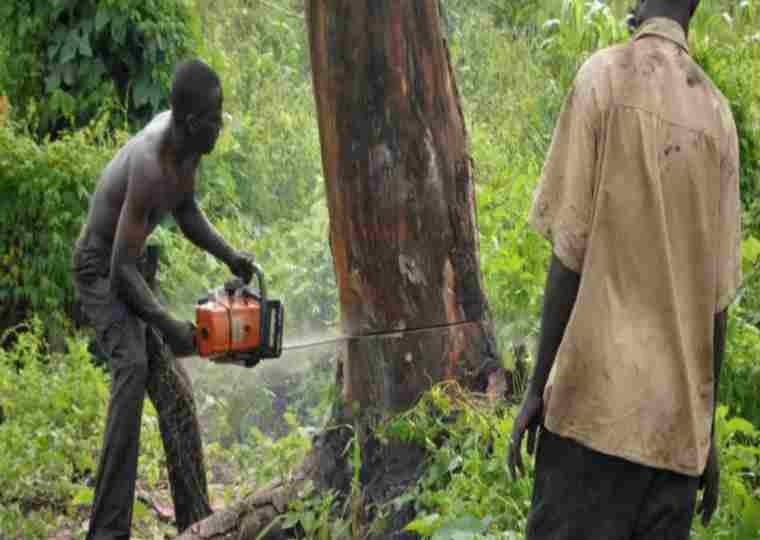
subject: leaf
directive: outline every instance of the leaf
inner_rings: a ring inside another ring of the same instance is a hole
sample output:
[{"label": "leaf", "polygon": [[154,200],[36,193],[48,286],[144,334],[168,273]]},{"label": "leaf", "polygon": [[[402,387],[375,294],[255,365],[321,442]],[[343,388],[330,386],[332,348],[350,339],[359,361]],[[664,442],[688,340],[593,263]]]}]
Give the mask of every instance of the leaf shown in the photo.
[{"label": "leaf", "polygon": [[400,511],[403,506],[409,503],[414,501],[417,497],[415,493],[408,493],[395,498],[391,502],[396,510]]},{"label": "leaf", "polygon": [[729,432],[734,433],[742,433],[747,435],[751,435],[755,433],[755,429],[752,423],[742,418],[737,417],[732,419],[727,423],[726,427]]},{"label": "leaf", "polygon": [[102,5],[98,7],[95,19],[95,32],[100,33],[111,20],[111,14],[110,10],[106,7]]},{"label": "leaf", "polygon": [[148,100],[148,102],[152,105],[154,109],[158,109],[160,105],[163,98],[163,94],[159,85],[153,83],[148,89],[146,96]]},{"label": "leaf", "polygon": [[89,36],[87,34],[83,34],[80,39],[79,46],[79,50],[81,54],[87,57],[92,57],[92,50],[90,44]]},{"label": "leaf", "polygon": [[297,525],[300,521],[300,515],[296,513],[289,513],[285,516],[287,516],[281,525],[284,530],[291,529]]},{"label": "leaf", "polygon": [[135,518],[139,521],[145,518],[149,515],[149,510],[147,506],[143,502],[139,500],[135,500],[133,508]]},{"label": "leaf", "polygon": [[743,256],[743,258],[753,263],[760,255],[760,241],[755,236],[751,236],[743,241],[741,249]]},{"label": "leaf", "polygon": [[45,78],[46,92],[52,92],[60,87],[61,81],[61,75],[59,69],[54,69],[52,73]]},{"label": "leaf", "polygon": [[49,43],[48,48],[47,55],[48,53],[48,59],[53,60],[58,53],[61,47],[61,41],[54,38],[52,38]]},{"label": "leaf", "polygon": [[74,497],[73,502],[74,505],[88,505],[92,503],[94,499],[94,492],[93,488],[85,486],[78,487],[78,489]]},{"label": "leaf", "polygon": [[473,540],[487,528],[491,519],[482,520],[470,515],[448,520],[433,536],[433,540]]},{"label": "leaf", "polygon": [[60,56],[57,63],[64,64],[69,62],[75,58],[77,49],[79,45],[79,41],[75,33],[70,33],[65,42],[61,50]]},{"label": "leaf", "polygon": [[123,45],[125,41],[127,32],[127,25],[128,19],[126,14],[119,14],[112,19],[111,24],[111,36],[114,41],[117,45]]},{"label": "leaf", "polygon": [[753,539],[758,538],[758,534],[760,534],[760,502],[753,500],[749,500],[742,514],[739,527],[740,527],[740,538]]},{"label": "leaf", "polygon": [[448,472],[451,473],[455,471],[462,467],[463,463],[463,459],[461,456],[457,455],[451,461],[448,466]]},{"label": "leaf", "polygon": [[76,80],[76,76],[77,68],[75,64],[71,64],[64,65],[62,70],[63,72],[63,80],[68,86],[73,86]]},{"label": "leaf", "polygon": [[407,525],[404,530],[410,532],[414,532],[422,536],[429,536],[438,529],[442,520],[441,515],[434,513],[416,519]]},{"label": "leaf", "polygon": [[138,79],[133,89],[133,99],[136,106],[140,107],[144,105],[148,102],[149,96],[149,83],[146,77]]}]

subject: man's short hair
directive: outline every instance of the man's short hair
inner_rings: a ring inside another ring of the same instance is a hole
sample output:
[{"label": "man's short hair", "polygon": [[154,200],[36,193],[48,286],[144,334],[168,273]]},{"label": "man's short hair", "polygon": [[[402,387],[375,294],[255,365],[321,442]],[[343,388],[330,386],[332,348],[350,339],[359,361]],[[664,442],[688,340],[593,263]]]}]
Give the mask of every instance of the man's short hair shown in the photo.
[{"label": "man's short hair", "polygon": [[212,90],[222,85],[218,76],[211,67],[199,60],[189,60],[182,62],[176,67],[171,92],[171,105],[173,111],[181,121],[189,114],[197,110],[198,106],[206,101]]}]

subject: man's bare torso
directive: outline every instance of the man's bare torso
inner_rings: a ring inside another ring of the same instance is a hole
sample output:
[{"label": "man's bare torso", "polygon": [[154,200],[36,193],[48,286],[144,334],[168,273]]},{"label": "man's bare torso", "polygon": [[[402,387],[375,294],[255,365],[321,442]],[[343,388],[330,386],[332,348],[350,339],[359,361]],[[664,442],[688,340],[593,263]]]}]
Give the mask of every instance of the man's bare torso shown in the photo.
[{"label": "man's bare torso", "polygon": [[129,189],[138,190],[148,197],[139,197],[148,202],[147,215],[147,233],[150,234],[166,215],[174,210],[193,192],[198,161],[186,164],[181,173],[173,164],[165,143],[171,124],[171,113],[167,111],[158,115],[141,131],[128,141],[108,164],[101,175],[91,201],[86,228],[88,232],[93,234],[106,243],[113,243],[120,217]]}]

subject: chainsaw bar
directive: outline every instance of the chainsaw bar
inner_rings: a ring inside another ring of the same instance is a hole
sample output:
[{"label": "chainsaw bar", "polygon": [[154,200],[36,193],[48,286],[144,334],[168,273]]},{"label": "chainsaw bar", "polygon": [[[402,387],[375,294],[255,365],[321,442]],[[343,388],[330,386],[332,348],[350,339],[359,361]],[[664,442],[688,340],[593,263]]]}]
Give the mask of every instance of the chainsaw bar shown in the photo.
[{"label": "chainsaw bar", "polygon": [[327,345],[340,343],[351,340],[357,340],[367,338],[372,338],[422,332],[432,330],[456,327],[479,322],[474,320],[454,323],[443,324],[417,328],[397,330],[383,331],[364,334],[351,336],[338,336],[333,338],[294,345],[286,345],[282,346],[282,351],[293,350],[298,350]]}]

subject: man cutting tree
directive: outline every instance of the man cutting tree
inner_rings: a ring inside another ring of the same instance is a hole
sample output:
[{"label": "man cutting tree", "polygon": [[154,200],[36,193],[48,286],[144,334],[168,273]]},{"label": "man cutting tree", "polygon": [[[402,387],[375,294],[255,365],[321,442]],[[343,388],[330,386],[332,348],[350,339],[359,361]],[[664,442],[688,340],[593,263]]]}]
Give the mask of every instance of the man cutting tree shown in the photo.
[{"label": "man cutting tree", "polygon": [[724,348],[727,314],[741,281],[738,135],[727,101],[689,55],[687,33],[700,0],[641,0],[634,11],[638,32],[630,43],[597,52],[581,67],[558,122],[531,213],[532,226],[552,242],[553,252],[546,290],[535,373],[515,424],[508,461],[514,475],[523,468],[520,446],[527,430],[529,452],[533,452],[539,430],[532,509],[527,523],[527,539],[687,540],[700,487],[704,489],[700,511],[706,526],[718,505],[719,467],[714,428],[718,383]]},{"label": "man cutting tree", "polygon": [[129,539],[135,490],[142,408],[146,389],[158,409],[179,531],[210,514],[200,438],[188,381],[182,369],[159,354],[164,343],[179,357],[195,353],[194,324],[174,318],[157,300],[141,270],[146,240],[162,219],[171,213],[187,239],[228,265],[233,273],[248,282],[255,268],[251,257],[231,248],[208,221],[196,202],[197,173],[202,156],[212,152],[222,126],[222,89],[218,76],[204,63],[190,60],[177,66],[171,93],[171,111],[160,114],[119,151],[103,172],[91,201],[89,214],[76,245],[74,256],[74,275],[84,311],[93,324],[101,347],[110,359],[112,386],[105,436],[97,477],[88,540]]}]

